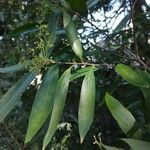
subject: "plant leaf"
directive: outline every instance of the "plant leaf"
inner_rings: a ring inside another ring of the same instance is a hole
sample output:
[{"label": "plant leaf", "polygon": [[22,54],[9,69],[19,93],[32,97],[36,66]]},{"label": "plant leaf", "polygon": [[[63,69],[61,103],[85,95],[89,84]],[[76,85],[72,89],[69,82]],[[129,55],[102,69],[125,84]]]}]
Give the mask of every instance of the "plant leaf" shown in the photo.
[{"label": "plant leaf", "polygon": [[118,33],[125,27],[127,23],[131,18],[131,14],[127,14],[120,22],[115,29],[114,28],[113,34],[117,34]]},{"label": "plant leaf", "polygon": [[130,146],[132,150],[150,150],[150,142],[143,141],[134,139],[126,138],[122,138],[124,139],[120,139],[122,140],[128,144]]},{"label": "plant leaf", "polygon": [[135,86],[147,88],[149,87],[149,83],[148,85],[147,81],[143,80],[145,79],[143,78],[139,75],[138,76],[137,72],[132,69],[128,66],[123,64],[118,64],[115,69],[116,72],[121,75],[123,79],[127,81],[129,83]]},{"label": "plant leaf", "polygon": [[60,120],[64,107],[68,91],[69,84],[70,80],[70,76],[71,68],[70,68],[66,70],[62,75],[58,81],[56,88],[54,102],[52,113],[49,126],[48,129],[48,130],[44,138],[43,145],[43,149],[45,149],[48,144],[49,143],[57,128],[57,126]]},{"label": "plant leaf", "polygon": [[82,143],[92,123],[94,114],[95,102],[95,81],[94,72],[93,68],[91,69],[87,72],[85,77],[84,78],[81,89],[80,100],[78,114],[78,119],[79,129],[80,139],[81,143]]},{"label": "plant leaf", "polygon": [[89,10],[90,9],[96,5],[99,1],[100,0],[91,0],[93,1],[89,0],[91,1],[88,0],[87,2],[87,6]]},{"label": "plant leaf", "polygon": [[136,121],[132,114],[116,99],[107,93],[106,92],[105,99],[107,106],[115,120],[116,120],[118,124],[124,133],[127,134],[129,130],[133,127]]},{"label": "plant leaf", "polygon": [[[121,150],[121,149],[118,148],[116,147],[108,146],[109,145],[101,144],[103,148],[105,148],[106,150]],[[122,150],[123,150],[123,149]]]},{"label": "plant leaf", "polygon": [[23,70],[25,67],[24,66],[20,64],[17,64],[15,65],[2,68],[0,68],[0,73],[11,73]]},{"label": "plant leaf", "polygon": [[144,109],[145,118],[148,123],[150,120],[150,114],[149,116],[150,112],[150,75],[147,71],[137,70],[135,71],[139,74],[138,75],[145,79],[145,82],[146,80],[149,85],[149,88],[140,88],[142,92],[145,99],[143,103]]},{"label": "plant leaf", "polygon": [[52,66],[46,73],[43,78],[42,82],[39,89],[36,94],[35,99],[33,104],[31,113],[30,115],[28,128],[26,136],[25,143],[28,143],[37,132],[42,126],[51,112],[53,104],[53,100],[55,92],[56,86],[57,81],[59,76],[59,71],[58,66]]},{"label": "plant leaf", "polygon": [[34,78],[36,74],[35,72],[30,72],[32,73],[29,73],[24,76],[16,83],[15,84],[14,86],[10,88],[6,94],[1,98],[0,103],[0,123],[8,114],[16,105],[20,99],[21,94],[24,92]]},{"label": "plant leaf", "polygon": [[146,102],[150,103],[150,88],[141,88],[141,90],[146,101]]},{"label": "plant leaf", "polygon": [[11,36],[18,36],[30,33],[39,31],[38,26],[37,28],[37,24],[33,23],[30,23],[23,25],[19,27],[18,27],[11,32],[10,35]]},{"label": "plant leaf", "polygon": [[48,30],[50,34],[50,37],[52,41],[52,45],[53,45],[56,39],[56,34],[58,26],[59,16],[59,12],[57,11],[52,11],[50,17],[48,24]]},{"label": "plant leaf", "polygon": [[75,25],[70,16],[65,10],[63,13],[63,21],[65,30],[67,37],[67,39],[70,45],[77,56],[81,59],[82,59],[83,53],[83,51],[81,43],[78,37]]},{"label": "plant leaf", "polygon": [[149,83],[149,88],[141,88],[141,90],[145,98],[146,102],[150,104],[150,75],[147,71],[137,70],[138,75],[142,77],[140,78],[143,78],[146,82],[147,80],[148,85]]},{"label": "plant leaf", "polygon": [[74,80],[83,76],[87,74],[88,71],[92,68],[93,68],[93,71],[96,71],[100,68],[94,68],[90,66],[91,67],[88,67],[82,68],[76,71],[75,73],[71,74],[71,76],[70,81]]},{"label": "plant leaf", "polygon": [[150,74],[145,70],[146,71],[140,70],[139,69],[135,71],[139,74],[138,75],[142,76],[140,77],[142,78],[147,81],[147,82],[149,85],[150,87]]}]

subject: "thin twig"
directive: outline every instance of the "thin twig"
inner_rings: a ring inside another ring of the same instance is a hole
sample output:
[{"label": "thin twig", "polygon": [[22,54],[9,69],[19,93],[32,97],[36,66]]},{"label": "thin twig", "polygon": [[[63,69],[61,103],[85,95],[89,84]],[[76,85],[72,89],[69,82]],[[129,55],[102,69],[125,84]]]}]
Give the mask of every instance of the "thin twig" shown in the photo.
[{"label": "thin twig", "polygon": [[[150,70],[150,68],[140,59],[138,51],[138,47],[136,39],[135,22],[134,14],[133,9],[134,6],[137,1],[136,0],[134,4],[131,3],[131,0],[130,2],[130,6],[132,18],[133,28],[134,40],[136,53],[137,53],[136,55],[132,53],[133,58],[129,58],[124,56],[122,56],[111,51],[108,51],[107,49],[107,52],[109,52],[117,56],[130,60],[136,61],[143,65],[144,68],[148,70]],[[103,30],[100,29],[89,20],[83,16],[67,7],[62,4],[59,5],[62,6],[64,10],[68,10],[69,11],[75,15],[77,15],[79,18],[84,20],[85,21],[86,21],[94,27],[100,32]],[[56,62],[59,64],[63,64],[74,65],[76,64],[80,65],[84,65],[99,66],[106,66],[106,64],[97,64],[83,63],[79,63],[63,62]],[[102,48],[105,50],[106,52],[106,49]],[[106,33],[103,34],[107,35]]]},{"label": "thin twig", "polygon": [[95,48],[98,48],[104,50],[103,52],[111,53],[112,54],[125,59],[130,60],[137,61],[135,60],[137,59],[133,58],[126,57],[114,52],[114,51],[108,49],[104,47],[102,47],[99,45],[94,45],[94,44],[90,42]]},{"label": "thin twig", "polygon": [[145,62],[141,59],[140,59],[139,55],[138,58],[136,55],[126,48],[125,49],[126,51],[133,56],[134,59],[142,65],[143,65],[143,66],[146,70],[150,70],[150,66],[149,68],[148,65],[144,63]]},{"label": "thin twig", "polygon": [[110,68],[114,67],[113,64],[104,64],[106,63],[102,64],[91,63],[85,62],[80,62],[82,63],[78,62],[54,62],[56,61],[49,60],[48,63],[50,64],[54,64],[67,65],[84,65],[88,66],[101,67],[112,67]]},{"label": "thin twig", "polygon": [[[69,11],[80,18],[80,19],[84,19],[83,20],[88,22],[90,24],[96,29],[100,32],[104,31],[100,29],[90,21],[90,20],[76,12],[75,12],[71,9],[67,7],[67,8],[63,5],[61,3],[61,5],[64,9]],[[102,33],[106,35],[108,34]]]}]

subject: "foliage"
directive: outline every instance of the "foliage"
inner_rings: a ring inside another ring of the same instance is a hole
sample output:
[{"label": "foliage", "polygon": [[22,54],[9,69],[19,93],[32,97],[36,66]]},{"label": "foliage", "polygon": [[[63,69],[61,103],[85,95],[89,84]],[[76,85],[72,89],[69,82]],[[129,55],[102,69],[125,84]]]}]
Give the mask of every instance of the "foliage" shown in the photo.
[{"label": "foliage", "polygon": [[[109,150],[121,149],[126,150],[130,148],[134,150],[143,149],[149,149],[150,141],[150,71],[149,51],[150,46],[148,42],[150,19],[150,8],[146,1],[134,0],[82,0],[40,0],[35,1],[31,0],[9,0],[0,2],[2,10],[0,13],[0,22],[2,22],[2,28],[0,31],[0,49],[1,64],[0,73],[1,77],[0,84],[0,112],[1,134],[0,149],[91,149],[104,149]],[[120,15],[122,17],[121,21],[115,25]],[[102,17],[97,18],[97,14]]]}]

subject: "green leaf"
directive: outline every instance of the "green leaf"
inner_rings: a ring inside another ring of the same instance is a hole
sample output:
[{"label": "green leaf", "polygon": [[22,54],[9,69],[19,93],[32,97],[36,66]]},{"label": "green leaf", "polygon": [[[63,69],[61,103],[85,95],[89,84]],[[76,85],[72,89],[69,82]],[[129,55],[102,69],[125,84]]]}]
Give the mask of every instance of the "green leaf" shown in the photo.
[{"label": "green leaf", "polygon": [[92,66],[88,67],[82,68],[76,71],[75,73],[71,74],[71,78],[70,79],[71,81],[81,77],[85,76],[89,70],[91,70],[92,67],[94,72],[95,71],[96,71],[100,68],[94,68]]},{"label": "green leaf", "polygon": [[115,120],[116,120],[118,124],[124,133],[127,134],[129,130],[133,127],[136,121],[132,114],[117,100],[113,97],[107,93],[106,92],[105,99],[107,106]]},{"label": "green leaf", "polygon": [[48,24],[48,30],[50,34],[50,38],[51,38],[53,45],[56,39],[56,34],[58,26],[59,16],[59,12],[57,11],[52,11],[50,15],[50,18]]},{"label": "green leaf", "polygon": [[132,69],[128,66],[123,64],[118,64],[115,69],[116,72],[121,75],[123,79],[127,81],[129,83],[135,86],[147,88],[149,87],[149,85],[140,75],[139,76],[137,72]]},{"label": "green leaf", "polygon": [[39,150],[38,143],[34,143],[31,147],[31,150]]},{"label": "green leaf", "polygon": [[51,117],[50,122],[47,133],[46,134],[44,138],[43,145],[43,149],[45,149],[48,144],[49,143],[57,128],[57,124],[58,125],[64,108],[66,99],[67,97],[68,89],[70,80],[70,76],[71,68],[70,68],[66,70],[62,75],[58,81],[56,88],[54,100],[54,103]]},{"label": "green leaf", "polygon": [[142,77],[146,82],[147,80],[147,82],[149,85],[150,87],[150,74],[145,70],[146,71],[140,70],[136,70],[136,72],[137,72],[140,77],[141,75],[141,79]]},{"label": "green leaf", "polygon": [[89,10],[90,9],[96,5],[99,1],[100,0],[88,0],[87,2],[87,6]]},{"label": "green leaf", "polygon": [[84,78],[81,89],[80,100],[78,114],[78,119],[79,129],[80,139],[81,143],[82,143],[92,123],[94,114],[95,102],[95,79],[94,72],[93,68],[89,70]]},{"label": "green leaf", "polygon": [[150,143],[145,141],[138,140],[134,139],[124,138],[122,140],[128,144],[131,148],[133,150],[150,150]]},{"label": "green leaf", "polygon": [[0,73],[11,73],[23,70],[25,67],[24,66],[20,64],[17,64],[15,65],[2,68],[0,68]]},{"label": "green leaf", "polygon": [[30,23],[26,24],[22,26],[18,27],[11,32],[10,35],[11,36],[18,36],[30,33],[39,31],[38,26],[37,28],[37,24],[33,23]]},{"label": "green leaf", "polygon": [[32,138],[42,126],[51,112],[53,104],[53,100],[55,92],[56,86],[57,81],[59,76],[59,71],[58,66],[52,66],[46,73],[43,78],[42,82],[39,89],[36,94],[36,96],[32,107],[31,114],[29,119],[29,123],[27,132],[25,142],[26,143],[30,142],[30,141]]},{"label": "green leaf", "polygon": [[[108,146],[109,145],[101,144],[103,148],[107,150],[121,150],[121,149],[118,148],[116,147]],[[123,150],[123,149],[122,150]]]},{"label": "green leaf", "polygon": [[87,9],[87,5],[86,4],[87,0],[67,0],[67,1],[70,5],[70,6],[73,10],[77,12],[81,15],[83,16],[87,16],[88,12]]},{"label": "green leaf", "polygon": [[115,29],[114,28],[113,34],[119,33],[126,25],[127,23],[131,18],[131,14],[127,14],[120,22]]},{"label": "green leaf", "polygon": [[78,37],[75,25],[70,16],[65,10],[63,13],[63,21],[65,30],[67,37],[67,39],[73,50],[77,56],[81,59],[82,59],[83,53],[83,51],[81,43]]},{"label": "green leaf", "polygon": [[0,103],[0,123],[8,114],[17,104],[20,99],[21,95],[26,89],[34,78],[36,74],[35,72],[30,72],[32,73],[29,73],[24,76],[16,83],[15,84],[14,86],[10,88],[6,94],[1,98]]},{"label": "green leaf", "polygon": [[149,104],[150,102],[150,88],[141,88],[141,90],[145,99]]},{"label": "green leaf", "polygon": [[146,81],[147,81],[147,82],[149,86],[149,88],[141,88],[141,90],[144,96],[146,101],[150,103],[150,74],[146,71],[138,70],[136,71],[138,75]]},{"label": "green leaf", "polygon": [[138,75],[145,79],[145,82],[146,80],[149,85],[149,88],[140,88],[142,92],[145,99],[143,102],[144,109],[144,113],[146,121],[146,122],[150,122],[150,114],[149,116],[150,112],[150,75],[147,71],[137,70],[135,71],[139,74]]}]

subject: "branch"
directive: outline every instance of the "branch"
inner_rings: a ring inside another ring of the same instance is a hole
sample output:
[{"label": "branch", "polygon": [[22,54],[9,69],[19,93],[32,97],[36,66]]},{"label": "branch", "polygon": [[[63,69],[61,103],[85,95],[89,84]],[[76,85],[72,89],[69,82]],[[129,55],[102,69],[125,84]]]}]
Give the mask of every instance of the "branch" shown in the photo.
[{"label": "branch", "polygon": [[125,51],[132,55],[135,60],[136,61],[140,63],[142,66],[143,64],[143,66],[146,70],[150,70],[150,67],[146,64],[145,63],[141,58],[130,51],[129,49],[125,48]]},{"label": "branch", "polygon": [[54,64],[67,65],[83,65],[88,66],[101,67],[111,67],[109,68],[116,67],[112,64],[105,64],[107,63],[101,64],[92,63],[84,62],[79,63],[77,62],[56,62],[52,60],[50,60],[46,63],[50,64]]}]

